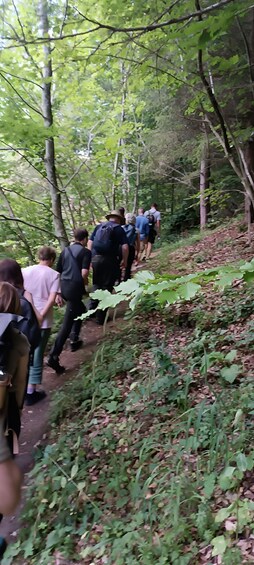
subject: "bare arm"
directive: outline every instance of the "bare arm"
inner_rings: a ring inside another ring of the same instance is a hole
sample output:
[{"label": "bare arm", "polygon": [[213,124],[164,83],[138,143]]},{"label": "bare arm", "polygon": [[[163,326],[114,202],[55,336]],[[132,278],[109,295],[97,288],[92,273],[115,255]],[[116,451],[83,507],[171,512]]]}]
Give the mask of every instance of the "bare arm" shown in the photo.
[{"label": "bare arm", "polygon": [[24,295],[24,296],[30,303],[33,309],[36,316],[37,320],[39,324],[40,326],[41,324],[43,319],[40,312],[37,310],[34,304],[32,295],[29,291],[25,290]]},{"label": "bare arm", "polygon": [[82,271],[81,272],[84,283],[84,285],[87,285],[88,283],[88,279],[89,269],[82,269]]},{"label": "bare arm", "polygon": [[89,239],[87,244],[87,248],[91,251],[93,246],[93,241],[90,239]]},{"label": "bare arm", "polygon": [[126,269],[127,263],[127,261],[129,253],[129,248],[128,244],[123,244],[122,247],[122,257],[123,265]]},{"label": "bare arm", "polygon": [[48,312],[54,304],[56,299],[56,297],[58,293],[56,292],[51,292],[49,295],[48,299],[43,309],[40,313],[43,319],[45,317]]}]

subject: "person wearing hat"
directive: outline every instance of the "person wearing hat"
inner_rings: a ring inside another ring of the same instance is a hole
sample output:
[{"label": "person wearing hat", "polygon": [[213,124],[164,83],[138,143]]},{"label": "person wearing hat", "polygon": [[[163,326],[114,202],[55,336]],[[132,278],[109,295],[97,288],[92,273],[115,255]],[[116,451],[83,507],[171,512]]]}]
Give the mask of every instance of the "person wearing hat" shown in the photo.
[{"label": "person wearing hat", "polygon": [[125,268],[124,282],[131,278],[131,272],[132,264],[136,255],[138,259],[140,248],[140,237],[139,232],[136,228],[136,216],[132,213],[127,213],[125,217],[125,223],[122,227],[126,234],[129,246],[129,252],[126,269]]},{"label": "person wearing hat", "polygon": [[[88,242],[88,247],[92,252],[93,284],[93,291],[98,289],[112,291],[116,280],[119,274],[119,247],[122,254],[122,263],[124,268],[126,268],[129,251],[128,241],[125,233],[121,226],[122,224],[122,216],[119,210],[114,210],[105,216],[108,221],[100,224],[95,228]],[[103,325],[106,315],[106,311],[96,311],[96,320],[98,324]],[[91,299],[90,308],[93,309],[97,307],[98,302]]]}]

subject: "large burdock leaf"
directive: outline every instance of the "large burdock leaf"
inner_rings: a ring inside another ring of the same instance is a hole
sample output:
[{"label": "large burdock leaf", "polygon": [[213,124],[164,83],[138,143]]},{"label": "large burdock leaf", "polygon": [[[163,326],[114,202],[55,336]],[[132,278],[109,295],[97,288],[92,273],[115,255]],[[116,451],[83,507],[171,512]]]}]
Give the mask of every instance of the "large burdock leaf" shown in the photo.
[{"label": "large burdock leaf", "polygon": [[120,283],[118,286],[114,287],[116,293],[120,293],[127,296],[138,290],[140,287],[139,283],[133,278],[131,279],[130,279],[125,282]]},{"label": "large burdock leaf", "polygon": [[223,289],[224,288],[227,286],[231,285],[234,280],[239,280],[243,278],[243,273],[238,270],[239,271],[234,271],[222,274],[220,278],[216,281],[216,286],[217,286]]},{"label": "large burdock leaf", "polygon": [[199,290],[200,290],[201,286],[195,283],[191,282],[187,282],[186,284],[182,285],[177,289],[177,293],[179,294],[179,297],[185,300],[189,300],[195,296]]},{"label": "large burdock leaf", "polygon": [[139,271],[136,275],[135,273],[134,280],[135,280],[142,284],[144,284],[150,280],[154,280],[155,278],[155,274],[150,271]]},{"label": "large burdock leaf", "polygon": [[157,299],[159,302],[163,304],[164,303],[173,304],[179,300],[179,295],[176,291],[172,290],[164,290],[158,295]]}]

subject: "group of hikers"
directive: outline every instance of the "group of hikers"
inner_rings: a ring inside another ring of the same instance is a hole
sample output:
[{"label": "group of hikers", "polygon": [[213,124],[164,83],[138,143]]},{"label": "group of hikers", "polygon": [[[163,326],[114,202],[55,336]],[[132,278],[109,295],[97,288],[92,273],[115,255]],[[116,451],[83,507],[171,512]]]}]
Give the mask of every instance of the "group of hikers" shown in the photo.
[{"label": "group of hikers", "polygon": [[[83,299],[88,281],[90,267],[92,267],[93,290],[100,289],[112,292],[115,283],[129,280],[133,263],[149,259],[156,235],[160,238],[160,213],[155,203],[147,212],[141,207],[136,217],[133,213],[125,213],[123,208],[111,211],[106,217],[106,222],[98,223],[89,238],[87,229],[80,228],[73,230],[74,242],[61,252],[55,268],[56,252],[52,247],[44,246],[38,252],[38,264],[22,268],[15,259],[7,258],[0,261],[0,517],[13,511],[19,499],[21,486],[21,475],[13,457],[17,450],[17,440],[20,430],[20,414],[24,404],[31,406],[46,398],[46,392],[40,388],[42,381],[44,355],[48,342],[53,322],[53,306],[66,304],[63,321],[48,356],[47,365],[58,374],[64,373],[65,369],[59,362],[59,358],[68,337],[72,353],[77,351],[83,343],[79,336],[82,322],[80,318],[86,310]],[[104,324],[106,312],[97,309],[95,313],[95,321],[99,324]],[[90,299],[89,309],[96,309],[98,302]]]}]

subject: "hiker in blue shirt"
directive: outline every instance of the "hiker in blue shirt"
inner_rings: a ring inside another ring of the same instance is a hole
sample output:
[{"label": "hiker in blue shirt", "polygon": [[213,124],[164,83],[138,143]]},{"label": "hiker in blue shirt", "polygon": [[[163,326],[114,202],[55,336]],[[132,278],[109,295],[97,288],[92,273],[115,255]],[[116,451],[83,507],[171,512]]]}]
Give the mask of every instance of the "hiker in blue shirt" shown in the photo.
[{"label": "hiker in blue shirt", "polygon": [[149,223],[147,218],[145,217],[144,212],[145,212],[144,208],[139,208],[138,210],[138,214],[136,218],[136,227],[139,232],[140,236],[140,249],[139,260],[144,250],[148,240],[149,230]]},{"label": "hiker in blue shirt", "polygon": [[138,231],[136,228],[136,216],[131,213],[127,213],[125,217],[125,223],[122,227],[126,234],[128,242],[129,248],[129,253],[126,267],[124,277],[124,282],[131,278],[131,269],[136,253],[138,257],[140,246],[140,236]]}]

